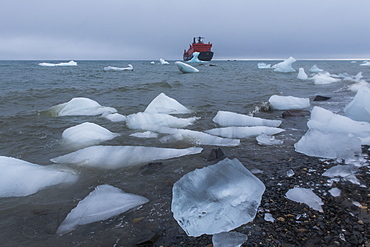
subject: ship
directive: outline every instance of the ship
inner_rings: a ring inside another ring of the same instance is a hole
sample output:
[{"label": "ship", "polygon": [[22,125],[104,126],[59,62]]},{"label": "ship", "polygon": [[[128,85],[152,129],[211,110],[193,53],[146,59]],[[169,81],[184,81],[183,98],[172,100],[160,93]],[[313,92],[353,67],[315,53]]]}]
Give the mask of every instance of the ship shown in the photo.
[{"label": "ship", "polygon": [[212,45],[211,43],[205,44],[203,41],[204,37],[198,36],[200,37],[195,37],[193,38],[193,42],[190,46],[188,50],[184,50],[183,59],[184,61],[188,61],[192,59],[193,57],[194,52],[199,52],[198,59],[202,61],[211,61],[214,53],[211,51]]}]

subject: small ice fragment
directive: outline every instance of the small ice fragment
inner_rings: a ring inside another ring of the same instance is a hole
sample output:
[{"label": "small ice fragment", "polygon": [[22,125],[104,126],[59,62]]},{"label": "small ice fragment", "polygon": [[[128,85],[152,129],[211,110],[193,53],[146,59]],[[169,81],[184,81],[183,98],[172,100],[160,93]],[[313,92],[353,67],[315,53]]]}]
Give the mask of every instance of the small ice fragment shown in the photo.
[{"label": "small ice fragment", "polygon": [[320,212],[324,212],[321,206],[322,205],[324,204],[321,199],[321,198],[316,195],[311,189],[301,188],[295,188],[291,189],[286,193],[286,197],[291,200],[296,202],[303,203],[307,204],[311,208]]},{"label": "small ice fragment", "polygon": [[307,80],[308,78],[307,74],[305,73],[304,68],[299,68],[299,72],[297,76],[297,79],[303,80]]},{"label": "small ice fragment", "polygon": [[331,188],[333,189],[329,190],[330,194],[334,197],[338,197],[341,193],[341,190],[337,188]]},{"label": "small ice fragment", "polygon": [[274,222],[275,220],[272,215],[271,213],[265,213],[264,218],[265,221]]},{"label": "small ice fragment", "polygon": [[128,67],[118,67],[110,66],[104,67],[104,71],[133,71],[133,66],[130,64],[128,64]]},{"label": "small ice fragment", "polygon": [[168,65],[170,63],[168,62],[162,58],[159,59],[160,63],[160,64],[164,65]]},{"label": "small ice fragment", "polygon": [[289,169],[287,172],[287,176],[290,177],[294,176],[295,172],[294,173],[293,169]]},{"label": "small ice fragment", "polygon": [[261,62],[257,64],[258,68],[261,69],[271,69],[272,68],[271,65],[272,64],[268,64]]},{"label": "small ice fragment", "polygon": [[283,144],[283,140],[281,140],[275,139],[275,137],[270,135],[264,134],[257,136],[256,139],[259,145],[279,145]]},{"label": "small ice fragment", "polygon": [[316,64],[312,66],[309,71],[313,73],[316,73],[324,71],[323,69],[318,68],[318,67]]},{"label": "small ice fragment", "polygon": [[141,138],[157,138],[158,136],[158,134],[150,131],[147,131],[143,132],[139,132],[131,134],[129,135],[131,136]]},{"label": "small ice fragment", "polygon": [[248,237],[247,235],[237,232],[221,232],[223,233],[219,233],[212,236],[212,239],[213,247],[240,247],[246,240],[247,242]]}]

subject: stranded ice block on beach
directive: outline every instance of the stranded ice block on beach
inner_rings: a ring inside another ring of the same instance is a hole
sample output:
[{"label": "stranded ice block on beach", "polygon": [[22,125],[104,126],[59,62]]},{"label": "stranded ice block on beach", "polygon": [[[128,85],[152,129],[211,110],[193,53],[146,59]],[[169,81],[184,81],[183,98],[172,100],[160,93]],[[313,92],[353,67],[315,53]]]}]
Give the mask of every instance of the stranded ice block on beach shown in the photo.
[{"label": "stranded ice block on beach", "polygon": [[291,189],[286,193],[286,197],[291,200],[297,202],[306,204],[313,209],[319,211],[319,212],[323,212],[323,210],[321,206],[324,205],[320,197],[318,197],[311,189],[301,188],[297,188],[299,187]]},{"label": "stranded ice block on beach", "polygon": [[344,109],[345,115],[350,118],[357,121],[363,121],[370,122],[370,89],[368,86],[364,86],[360,88],[359,89],[357,93],[353,99]]},{"label": "stranded ice block on beach", "polygon": [[236,159],[231,160],[226,158],[214,165],[195,170],[185,175],[174,184],[172,192],[173,195],[171,209],[174,217],[178,223],[187,234],[187,235],[196,237],[206,233],[211,235],[229,231],[234,229],[253,220],[255,216],[265,189],[264,184],[247,169]]},{"label": "stranded ice block on beach", "polygon": [[301,98],[290,96],[286,96],[272,95],[268,100],[272,108],[276,110],[293,110],[302,109],[310,107],[310,103],[309,98]]},{"label": "stranded ice block on beach", "polygon": [[278,127],[283,122],[280,120],[271,120],[254,117],[243,114],[236,113],[227,111],[218,111],[216,115],[213,119],[213,121],[221,126],[263,126]]}]

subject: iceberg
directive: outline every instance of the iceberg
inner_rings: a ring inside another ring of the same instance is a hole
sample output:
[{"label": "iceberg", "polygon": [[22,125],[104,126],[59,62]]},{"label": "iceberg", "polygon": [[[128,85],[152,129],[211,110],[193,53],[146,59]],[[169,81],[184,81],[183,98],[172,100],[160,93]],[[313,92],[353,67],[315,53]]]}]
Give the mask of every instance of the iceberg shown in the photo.
[{"label": "iceberg", "polygon": [[176,100],[170,97],[169,97],[163,93],[161,93],[155,98],[154,98],[144,111],[146,113],[155,113],[176,114],[187,114],[192,112]]},{"label": "iceberg", "polygon": [[51,159],[53,163],[77,165],[87,167],[92,167],[110,169],[114,169],[124,167],[128,167],[160,160],[170,159],[187,155],[198,154],[203,150],[202,148],[192,147],[183,149],[163,148],[139,146],[90,146],[92,147],[87,147],[68,154]]},{"label": "iceberg", "polygon": [[53,106],[43,112],[43,113],[48,114],[52,116],[74,116],[85,115],[92,116],[104,114],[109,113],[115,113],[118,111],[114,108],[101,106],[100,104],[95,101],[88,98],[78,97],[72,99],[68,102]]},{"label": "iceberg", "polygon": [[264,184],[247,169],[236,159],[231,160],[227,158],[216,164],[192,171],[186,174],[173,185],[171,209],[173,216],[178,223],[187,234],[187,235],[196,237],[204,234],[208,234],[212,235],[229,231],[254,220],[263,194],[265,190]]},{"label": "iceberg", "polygon": [[238,139],[242,138],[255,137],[264,134],[272,135],[280,133],[286,130],[274,127],[263,126],[241,127],[232,126],[230,127],[216,128],[204,131],[207,133],[213,135],[229,138],[238,138]]},{"label": "iceberg", "polygon": [[194,52],[192,56],[191,60],[187,61],[187,63],[200,63],[205,62],[200,60],[199,61],[198,55],[199,57],[200,52]]},{"label": "iceberg", "polygon": [[268,64],[261,62],[257,64],[257,67],[260,69],[271,69],[271,67],[272,69],[271,64]]},{"label": "iceberg", "polygon": [[287,58],[289,59],[284,60],[284,61],[274,65],[273,67],[275,72],[282,72],[284,73],[295,72],[295,69],[292,68],[292,64],[297,60],[292,57]]},{"label": "iceberg", "polygon": [[212,236],[212,241],[213,247],[240,247],[248,238],[248,236],[242,233],[236,232],[221,232],[223,233],[219,233]]},{"label": "iceberg", "polygon": [[110,66],[104,67],[104,71],[133,71],[133,66],[130,64],[128,64],[128,67],[118,67]]},{"label": "iceberg", "polygon": [[370,122],[370,88],[366,86],[360,87],[357,93],[351,102],[346,106],[345,105],[344,111],[345,115],[350,118],[357,121],[363,121]]},{"label": "iceberg", "polygon": [[66,63],[56,63],[58,64],[53,63],[49,63],[43,62],[44,63],[39,63],[40,66],[52,67],[57,66],[77,66],[77,63],[74,61],[72,60]]},{"label": "iceberg", "polygon": [[160,63],[160,64],[164,65],[168,65],[170,63],[168,62],[162,58],[159,59]]},{"label": "iceberg", "polygon": [[312,66],[309,71],[313,73],[323,72],[325,70],[318,68],[318,66],[316,64]]},{"label": "iceberg", "polygon": [[290,96],[285,96],[273,95],[269,98],[268,102],[269,101],[271,107],[276,110],[293,110],[302,109],[310,107],[310,103],[309,98],[301,98]]},{"label": "iceberg", "polygon": [[64,145],[67,145],[76,149],[89,146],[96,145],[101,143],[113,139],[121,134],[113,133],[107,129],[94,123],[86,122],[81,124],[71,127],[65,130],[62,134]]},{"label": "iceberg", "polygon": [[226,111],[218,111],[216,115],[213,119],[213,121],[221,126],[264,126],[277,127],[281,125],[282,121],[280,120],[271,120],[259,118],[237,113]]},{"label": "iceberg", "polygon": [[299,68],[299,73],[298,71],[297,79],[303,80],[307,80],[308,78],[307,74],[305,73],[304,68]]},{"label": "iceberg", "polygon": [[262,134],[258,136],[257,135],[256,139],[259,145],[279,145],[283,144],[283,140],[279,140],[274,138],[276,137],[266,134]]},{"label": "iceberg", "polygon": [[196,73],[200,71],[196,68],[188,64],[182,63],[184,62],[176,61],[175,63],[177,66],[180,72],[185,73]]},{"label": "iceberg", "polygon": [[363,61],[363,63],[359,65],[362,66],[370,66],[370,62],[368,61]]},{"label": "iceberg", "polygon": [[330,73],[326,73],[328,72],[324,73],[320,73],[314,76],[313,75],[314,84],[330,84],[335,82],[339,82],[341,80],[331,77]]},{"label": "iceberg", "polygon": [[151,125],[165,126],[167,127],[182,128],[188,126],[192,124],[197,120],[200,118],[196,117],[184,118],[179,118],[172,116],[168,114],[162,114],[150,113],[141,112],[133,114],[127,116],[126,122],[127,126],[131,129],[136,129],[151,130],[149,129]]},{"label": "iceberg", "polygon": [[21,197],[33,194],[43,189],[51,186],[76,183],[78,175],[72,170],[53,165],[51,166],[44,166],[31,163],[11,157],[0,156],[0,197]]},{"label": "iceberg", "polygon": [[129,210],[144,204],[149,201],[147,198],[138,195],[127,193],[118,188],[105,184],[96,187],[91,193],[78,203],[76,207],[72,209],[58,228],[56,232],[57,235],[63,235],[72,231],[80,225],[83,225],[99,221],[108,219],[114,216],[119,215]]},{"label": "iceberg", "polygon": [[286,198],[293,201],[306,204],[313,209],[319,211],[319,212],[323,212],[323,210],[321,206],[324,205],[320,197],[319,197],[310,189],[295,187],[297,188],[290,189],[286,194]]}]

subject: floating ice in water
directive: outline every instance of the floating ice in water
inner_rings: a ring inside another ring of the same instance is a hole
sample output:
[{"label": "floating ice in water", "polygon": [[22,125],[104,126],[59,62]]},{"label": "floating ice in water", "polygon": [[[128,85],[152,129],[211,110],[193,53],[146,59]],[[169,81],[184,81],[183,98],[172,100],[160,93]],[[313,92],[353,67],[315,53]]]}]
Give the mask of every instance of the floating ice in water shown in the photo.
[{"label": "floating ice in water", "polygon": [[219,233],[212,236],[212,241],[213,247],[240,247],[246,240],[247,242],[248,237],[247,235],[237,232],[221,232],[223,233]]},{"label": "floating ice in water", "polygon": [[310,103],[309,98],[301,98],[290,96],[286,96],[272,95],[268,100],[272,108],[276,110],[293,110],[302,109],[310,107]]},{"label": "floating ice in water", "polygon": [[299,73],[298,71],[297,79],[303,80],[307,80],[308,78],[307,74],[305,73],[304,68],[299,68]]},{"label": "floating ice in water", "polygon": [[265,187],[263,183],[248,170],[236,159],[231,160],[226,158],[214,165],[195,170],[185,175],[175,183],[172,190],[173,194],[171,210],[175,219],[186,233],[190,236],[199,236],[203,234],[216,234],[229,231],[249,222],[253,221],[257,212]]},{"label": "floating ice in water", "polygon": [[328,84],[341,81],[338,79],[331,77],[330,73],[326,72],[327,73],[320,73],[314,76],[313,75],[314,84]]},{"label": "floating ice in water", "polygon": [[62,164],[71,164],[89,167],[93,167],[111,169],[133,166],[158,160],[162,160],[200,153],[202,148],[193,147],[184,149],[162,148],[138,146],[91,146],[68,154],[51,159],[52,162]]},{"label": "floating ice in water", "polygon": [[192,56],[191,60],[187,61],[187,63],[200,63],[205,62],[200,60],[199,59],[198,57],[200,53],[198,52],[194,52]]},{"label": "floating ice in water", "polygon": [[350,118],[357,121],[363,121],[370,122],[370,88],[366,86],[364,86],[359,89],[357,93],[353,99],[344,109],[345,115]]},{"label": "floating ice in water", "polygon": [[63,235],[74,230],[77,226],[108,219],[114,216],[119,215],[131,209],[139,206],[149,201],[147,198],[138,195],[126,193],[120,189],[106,184],[98,186],[87,196],[76,205],[66,217],[57,230],[56,234]]},{"label": "floating ice in water", "polygon": [[175,63],[177,66],[180,72],[185,73],[196,73],[200,71],[196,68],[188,64],[182,63],[184,62],[176,61]]},{"label": "floating ice in water", "polygon": [[94,123],[86,122],[81,124],[71,127],[65,130],[62,134],[64,144],[75,149],[99,144],[105,141],[110,140],[120,135],[117,133],[113,133],[107,129]]},{"label": "floating ice in water", "polygon": [[272,64],[268,64],[261,62],[257,64],[258,68],[261,69],[271,69],[272,68],[271,65]]},{"label": "floating ice in water", "polygon": [[56,63],[58,64],[52,63],[39,63],[40,66],[45,66],[49,67],[58,66],[77,66],[77,63],[74,61],[72,60],[66,63]]},{"label": "floating ice in water", "polygon": [[163,93],[160,93],[156,98],[152,100],[152,101],[147,107],[144,112],[147,113],[157,113],[176,114],[187,114],[192,112],[176,100],[170,97],[169,97]]},{"label": "floating ice in water", "polygon": [[323,212],[321,205],[324,205],[320,197],[318,197],[311,189],[301,188],[297,188],[299,187],[291,189],[286,193],[286,197],[291,200],[297,202],[306,204],[313,209],[319,211],[319,212]]},{"label": "floating ice in water", "polygon": [[265,213],[264,218],[265,221],[274,222],[275,220],[272,215],[271,213]]},{"label": "floating ice in water", "polygon": [[0,156],[0,197],[18,197],[31,195],[45,188],[61,184],[70,184],[76,182],[79,176],[72,170],[53,165],[51,166],[43,166],[31,163],[11,157]]},{"label": "floating ice in water", "polygon": [[340,196],[341,192],[341,190],[337,188],[333,188],[329,190],[329,192],[333,197],[337,197]]},{"label": "floating ice in water", "polygon": [[128,67],[118,67],[110,66],[104,67],[104,71],[133,71],[133,66],[130,64],[128,64]]},{"label": "floating ice in water", "polygon": [[160,58],[159,60],[162,65],[166,65],[170,63],[164,60],[165,59]]},{"label": "floating ice in water", "polygon": [[126,116],[123,115],[118,113],[114,113],[106,112],[107,113],[103,113],[102,116],[103,117],[113,122],[125,122],[126,120]]},{"label": "floating ice in water", "polygon": [[259,118],[237,113],[226,111],[218,111],[216,115],[213,119],[213,123],[214,122],[222,126],[263,126],[278,127],[283,122],[280,120],[271,120]]},{"label": "floating ice in water", "polygon": [[370,62],[368,61],[363,61],[363,63],[359,65],[362,66],[370,66]]},{"label": "floating ice in water", "polygon": [[118,111],[115,108],[102,106],[97,102],[88,98],[78,97],[79,98],[74,98],[68,102],[53,106],[42,112],[48,114],[49,114],[53,116],[70,116],[87,115],[91,116],[98,115],[106,113],[114,113]]},{"label": "floating ice in water", "polygon": [[213,128],[215,129],[206,130],[205,132],[212,135],[215,135],[228,138],[242,138],[255,137],[260,135],[264,133],[270,135],[272,135],[280,133],[286,130],[278,128],[273,127],[263,126],[241,127],[231,126],[233,127]]},{"label": "floating ice in water", "polygon": [[129,135],[131,136],[141,138],[157,138],[158,136],[158,134],[150,131],[147,131],[143,132],[139,132],[131,134]]},{"label": "floating ice in water", "polygon": [[273,67],[275,72],[285,72],[283,73],[295,72],[295,69],[292,68],[292,64],[297,60],[292,57],[291,57],[279,63],[274,65]]},{"label": "floating ice in water", "polygon": [[365,87],[369,87],[369,83],[364,80],[362,80],[360,81],[355,83],[349,86],[349,90],[355,93],[357,93],[361,88],[367,86]]},{"label": "floating ice in water", "polygon": [[360,182],[356,177],[356,173],[358,172],[358,168],[356,166],[352,165],[337,165],[330,168],[322,174],[324,175],[322,176],[331,177],[329,178],[339,177],[343,178],[346,181],[348,181],[355,184],[360,184]]},{"label": "floating ice in water", "polygon": [[256,137],[256,139],[259,145],[279,145],[283,144],[283,140],[274,139],[276,138],[270,134],[261,134]]},{"label": "floating ice in water", "polygon": [[316,64],[312,66],[309,71],[313,73],[316,73],[324,71],[323,69],[318,68],[318,67]]},{"label": "floating ice in water", "polygon": [[168,114],[158,114],[150,113],[141,112],[133,114],[127,116],[126,123],[129,128],[134,129],[138,129],[149,130],[150,126],[153,125],[165,126],[167,127],[182,128],[188,126],[192,124],[197,120],[200,118],[196,117],[184,118],[179,118],[172,116]]},{"label": "floating ice in water", "polygon": [[152,64],[155,64],[155,62],[153,61],[149,62]]}]

